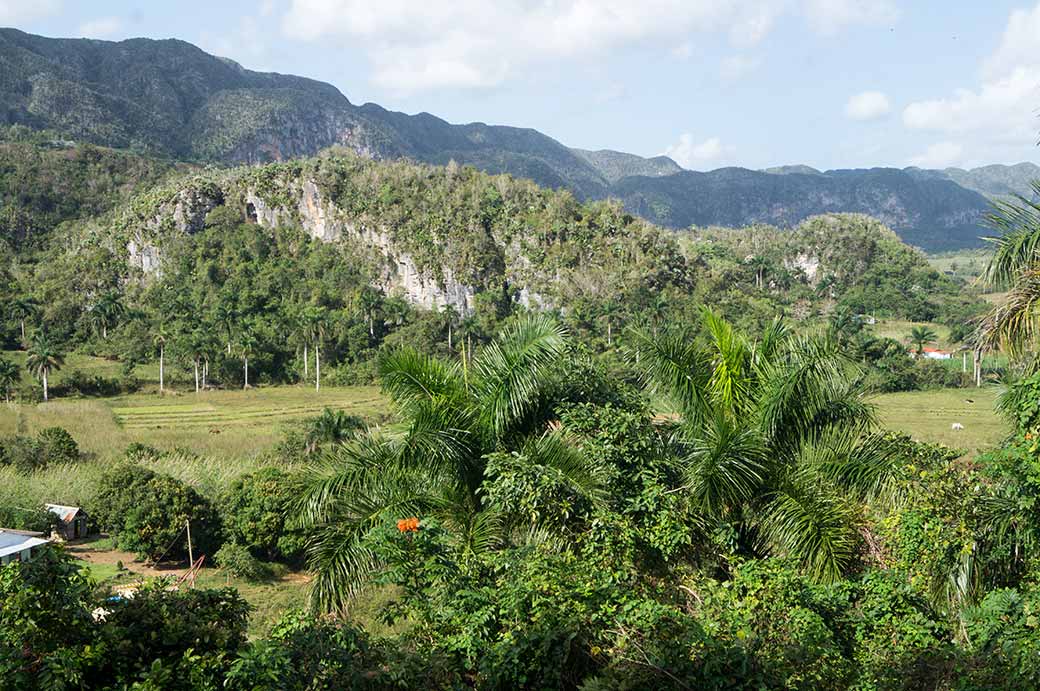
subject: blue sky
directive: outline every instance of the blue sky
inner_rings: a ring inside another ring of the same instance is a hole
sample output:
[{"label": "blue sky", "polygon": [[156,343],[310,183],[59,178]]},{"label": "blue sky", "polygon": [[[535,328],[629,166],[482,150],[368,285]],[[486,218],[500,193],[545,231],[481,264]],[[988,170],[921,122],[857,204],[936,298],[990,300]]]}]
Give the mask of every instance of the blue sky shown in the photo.
[{"label": "blue sky", "polygon": [[478,121],[535,128],[573,147],[618,149],[648,156],[666,152],[686,167],[703,170],[731,164],[752,167],[802,163],[822,168],[919,165],[933,167],[1040,161],[1037,143],[1040,121],[1040,4],[994,0],[642,0],[378,0],[259,0],[152,2],[117,0],[0,0],[0,24],[50,36],[84,36],[112,40],[138,36],[181,38],[254,69],[297,74],[334,83],[353,103],[373,102],[410,113],[427,111],[453,122]]}]

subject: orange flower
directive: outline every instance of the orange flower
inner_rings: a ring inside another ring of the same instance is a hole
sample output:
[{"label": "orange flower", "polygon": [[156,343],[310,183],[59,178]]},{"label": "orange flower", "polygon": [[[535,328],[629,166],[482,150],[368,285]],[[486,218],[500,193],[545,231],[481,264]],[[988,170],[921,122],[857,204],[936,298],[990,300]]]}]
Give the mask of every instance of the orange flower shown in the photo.
[{"label": "orange flower", "polygon": [[397,521],[397,529],[401,532],[416,532],[419,528],[419,520],[416,516],[411,518],[401,519]]}]

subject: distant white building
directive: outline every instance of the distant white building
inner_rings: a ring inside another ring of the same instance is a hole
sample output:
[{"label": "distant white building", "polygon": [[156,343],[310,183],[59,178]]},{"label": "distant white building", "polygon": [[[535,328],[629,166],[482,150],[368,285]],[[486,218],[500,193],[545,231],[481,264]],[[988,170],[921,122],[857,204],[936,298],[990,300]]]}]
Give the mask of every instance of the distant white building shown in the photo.
[{"label": "distant white building", "polygon": [[938,349],[925,347],[922,352],[922,356],[927,359],[944,360],[948,360],[952,358],[952,353]]},{"label": "distant white building", "polygon": [[35,551],[41,546],[49,542],[42,534],[37,532],[0,528],[0,565],[5,565],[13,561],[26,561],[32,558]]}]

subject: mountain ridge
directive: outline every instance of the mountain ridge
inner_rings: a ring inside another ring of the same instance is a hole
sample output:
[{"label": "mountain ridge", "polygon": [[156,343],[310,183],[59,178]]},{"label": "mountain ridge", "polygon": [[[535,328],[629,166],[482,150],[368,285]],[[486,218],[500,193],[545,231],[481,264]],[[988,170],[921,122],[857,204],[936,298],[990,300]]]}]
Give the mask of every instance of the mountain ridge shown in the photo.
[{"label": "mountain ridge", "polygon": [[929,250],[977,246],[991,199],[1028,191],[1027,179],[1040,169],[1030,164],[936,171],[890,168],[821,171],[805,166],[783,166],[762,171],[726,167],[707,172],[687,171],[667,156],[644,157],[608,149],[594,151],[572,148],[534,129],[481,123],[453,124],[428,113],[409,115],[371,103],[356,105],[333,85],[303,77],[250,70],[232,60],[214,56],[181,39],[130,39],[118,42],[40,37],[13,29],[0,29],[0,123],[54,131],[88,142],[193,161],[254,164],[310,156],[330,146],[342,146],[375,159],[406,158],[439,165],[455,163],[531,179],[545,187],[570,189],[578,199],[618,198],[629,211],[675,229],[697,224],[744,226],[764,221],[790,227],[815,214],[834,212],[868,213],[891,225],[906,241]]}]

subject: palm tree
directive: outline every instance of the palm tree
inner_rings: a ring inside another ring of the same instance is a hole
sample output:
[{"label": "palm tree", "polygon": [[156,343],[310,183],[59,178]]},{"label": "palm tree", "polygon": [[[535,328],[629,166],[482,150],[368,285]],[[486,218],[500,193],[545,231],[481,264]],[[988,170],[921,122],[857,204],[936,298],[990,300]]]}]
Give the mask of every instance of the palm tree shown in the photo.
[{"label": "palm tree", "polygon": [[228,299],[223,299],[216,307],[217,318],[220,324],[223,328],[226,342],[226,351],[229,356],[231,355],[235,327],[238,317],[238,311],[232,301]]},{"label": "palm tree", "polygon": [[9,403],[11,390],[20,379],[18,366],[13,362],[4,358],[0,358],[0,388],[4,393],[5,402]]},{"label": "palm tree", "polygon": [[168,334],[164,325],[161,321],[156,328],[153,337],[153,345],[158,350],[159,356],[159,389],[161,395],[164,391],[164,377],[165,349],[168,338]]},{"label": "palm tree", "polygon": [[32,298],[28,296],[18,296],[11,301],[10,309],[13,317],[19,321],[21,334],[21,340],[24,345],[26,342],[25,321],[36,314],[38,310],[38,303]]},{"label": "palm tree", "polygon": [[322,413],[311,422],[307,435],[308,453],[314,453],[320,445],[333,445],[340,444],[354,437],[358,431],[364,429],[364,423],[360,418],[347,414],[343,411],[325,408]]},{"label": "palm tree", "polygon": [[34,337],[27,351],[26,367],[33,375],[42,382],[44,398],[45,403],[49,398],[48,378],[51,371],[59,370],[64,364],[64,356],[43,332],[38,332]]},{"label": "palm tree", "polygon": [[107,339],[107,331],[110,326],[115,326],[126,311],[117,292],[110,291],[105,293],[91,309],[89,315],[90,321],[95,330],[103,339]]},{"label": "palm tree", "polygon": [[923,353],[925,345],[933,342],[937,339],[937,335],[934,330],[926,326],[915,326],[911,328],[910,341],[915,347],[915,351],[918,356]]},{"label": "palm tree", "polygon": [[258,343],[256,338],[249,329],[243,329],[239,338],[239,346],[242,353],[244,373],[244,382],[243,389],[249,389],[249,360],[254,354],[257,347]]},{"label": "palm tree", "polygon": [[[316,380],[315,385],[316,390],[320,390],[320,353],[328,328],[325,310],[320,307],[312,305],[303,309],[302,322],[305,341],[313,342],[314,348]],[[305,345],[305,362],[307,357]]]},{"label": "palm tree", "polygon": [[[974,339],[979,347],[1002,347],[1013,357],[1018,357],[1037,346],[1037,338],[1040,333],[1040,219],[1040,203],[1018,195],[1014,200],[995,202],[995,212],[989,218],[990,225],[1002,235],[991,239],[995,245],[995,251],[983,275],[985,281],[993,291],[1006,292],[1006,297],[982,320]],[[1033,195],[1040,195],[1040,180],[1033,183]],[[1034,357],[1033,368],[1038,364]]]},{"label": "palm tree", "polygon": [[201,382],[200,378],[202,362],[206,356],[208,345],[208,336],[202,329],[196,329],[186,336],[186,349],[191,358],[193,364],[195,384],[195,393],[199,394]]},{"label": "palm tree", "polygon": [[784,555],[796,560],[811,578],[828,582],[840,577],[855,559],[856,537],[850,488],[865,495],[885,484],[888,459],[869,433],[874,417],[855,386],[857,367],[830,339],[816,336],[793,337],[778,319],[752,342],[737,333],[729,323],[704,307],[701,317],[709,345],[701,347],[681,334],[655,338],[643,331],[635,334],[647,385],[668,396],[680,413],[672,441],[683,470],[682,493],[703,529],[730,527],[741,537],[742,549],[749,553]]},{"label": "palm tree", "polygon": [[435,517],[449,530],[459,549],[472,554],[504,540],[504,509],[491,503],[482,489],[489,452],[506,449],[522,456],[529,465],[553,468],[584,496],[596,498],[599,486],[594,468],[551,427],[540,403],[558,361],[564,356],[567,342],[565,331],[545,316],[527,316],[508,326],[499,339],[480,350],[470,366],[456,360],[442,360],[406,348],[385,355],[380,364],[382,386],[402,418],[404,431],[394,438],[371,434],[341,445],[328,455],[323,466],[308,473],[297,509],[299,523],[310,533],[309,562],[315,577],[312,595],[315,605],[326,611],[341,611],[363,586],[380,563],[366,542],[371,532],[387,520],[415,515]]}]

